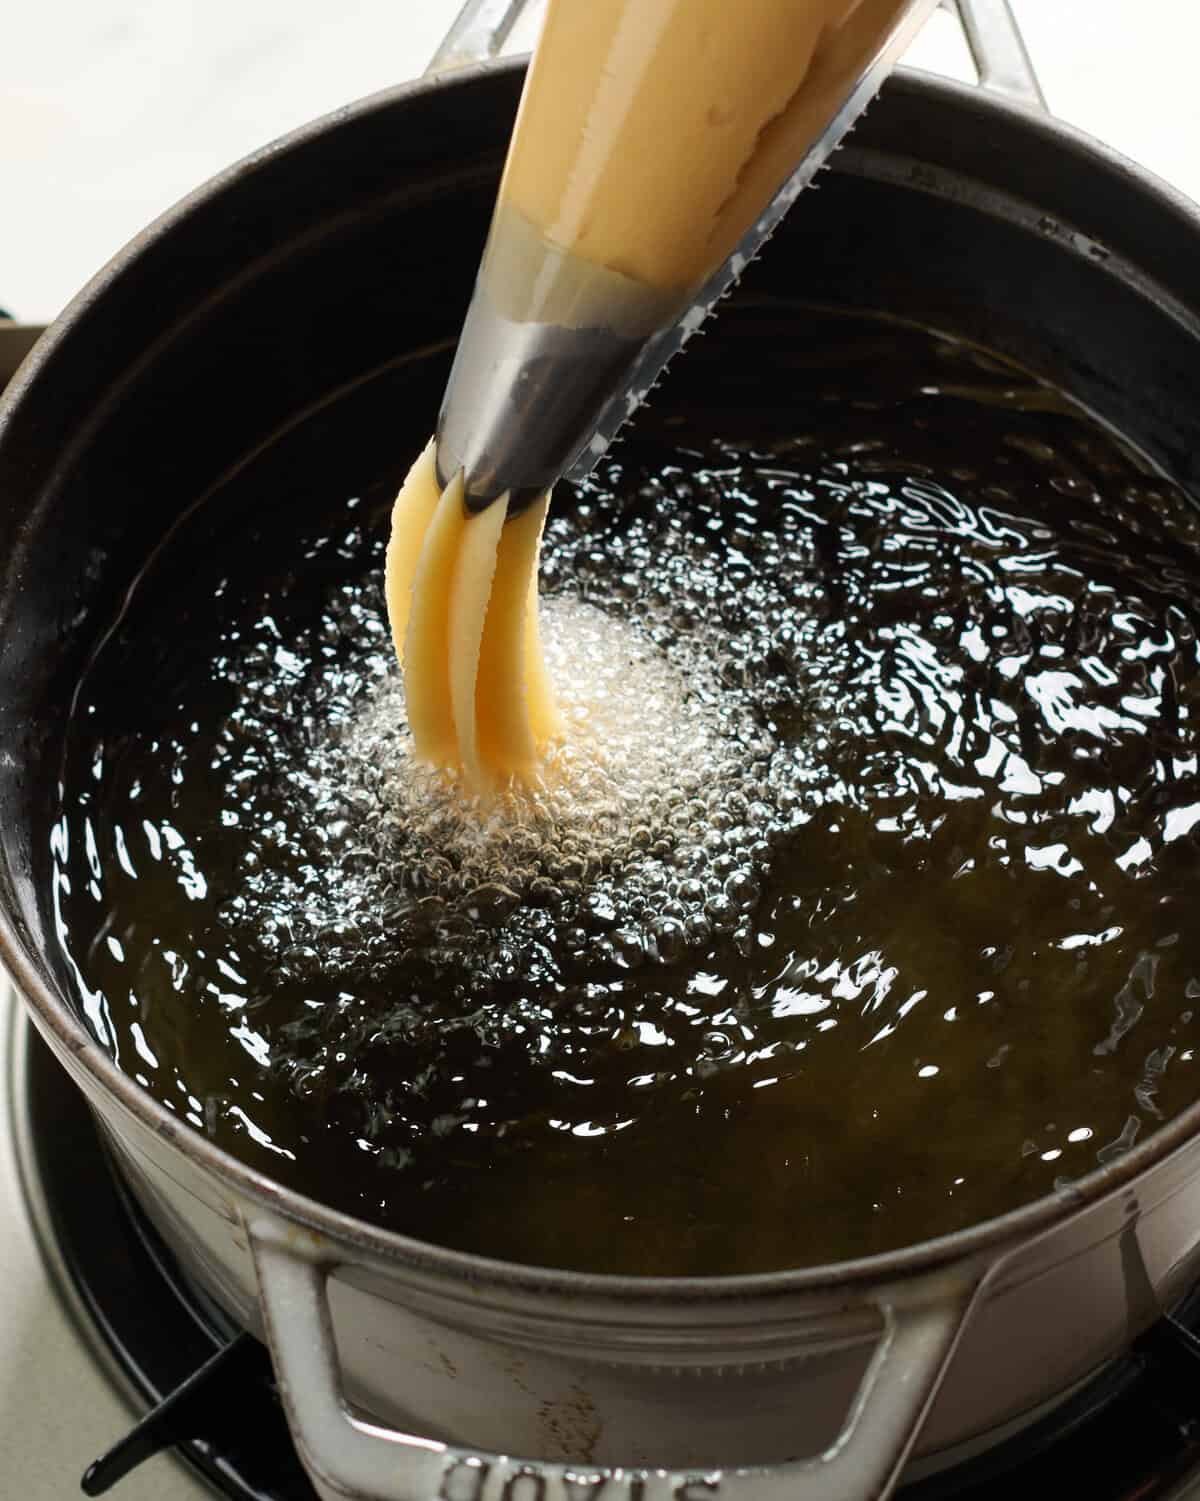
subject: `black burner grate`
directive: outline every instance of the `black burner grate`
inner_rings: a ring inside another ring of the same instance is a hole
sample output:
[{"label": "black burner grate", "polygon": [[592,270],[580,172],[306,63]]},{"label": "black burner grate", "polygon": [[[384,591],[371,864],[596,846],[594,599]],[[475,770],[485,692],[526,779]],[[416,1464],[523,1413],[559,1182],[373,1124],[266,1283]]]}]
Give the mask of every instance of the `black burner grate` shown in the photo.
[{"label": "black burner grate", "polygon": [[[32,1160],[61,1269],[109,1356],[148,1409],[147,1418],[89,1470],[83,1488],[98,1496],[144,1458],[170,1445],[229,1501],[316,1501],[290,1440],[266,1351],[193,1289],[115,1175],[83,1099],[37,1036],[30,1034],[23,1080]],[[1200,1465],[1200,1342],[1188,1329],[1200,1327],[1200,1293],[1198,1288],[1171,1318],[1162,1320],[1130,1353],[1047,1417],[966,1464],[902,1487],[903,1501],[1011,1501],[1014,1494],[1099,1501],[1156,1501]]]}]

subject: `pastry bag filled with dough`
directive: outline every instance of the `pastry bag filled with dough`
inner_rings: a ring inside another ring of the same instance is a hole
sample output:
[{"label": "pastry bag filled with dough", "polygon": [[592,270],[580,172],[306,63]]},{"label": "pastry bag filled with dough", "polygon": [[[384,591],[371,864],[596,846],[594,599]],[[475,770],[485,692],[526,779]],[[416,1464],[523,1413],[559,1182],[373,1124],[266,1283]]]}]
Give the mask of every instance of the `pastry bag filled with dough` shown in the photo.
[{"label": "pastry bag filled with dough", "polygon": [[531,776],[558,722],[537,646],[536,557],[550,489],[560,477],[582,478],[672,354],[728,286],[876,89],[903,43],[938,0],[551,0],[527,77],[487,243],[438,423],[437,440],[416,463],[395,506],[386,591],[418,756],[460,771],[468,789],[479,791]]}]

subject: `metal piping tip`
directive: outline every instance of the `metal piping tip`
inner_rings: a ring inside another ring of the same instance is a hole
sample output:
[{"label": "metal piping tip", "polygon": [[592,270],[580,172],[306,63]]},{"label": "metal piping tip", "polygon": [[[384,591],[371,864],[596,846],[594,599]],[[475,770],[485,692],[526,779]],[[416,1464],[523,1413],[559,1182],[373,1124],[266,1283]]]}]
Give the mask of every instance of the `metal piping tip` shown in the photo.
[{"label": "metal piping tip", "polygon": [[510,494],[510,515],[518,515],[576,465],[594,436],[598,417],[622,382],[643,342],[607,327],[578,327],[513,319],[499,312],[482,284],[476,289],[456,354],[437,425],[437,477],[442,484],[462,470],[467,507],[478,514],[503,494]]},{"label": "metal piping tip", "polygon": [[443,459],[440,443],[435,452],[435,475],[439,489],[444,490],[458,474],[463,474],[465,509],[472,515],[480,514],[497,501],[507,499],[509,503],[506,520],[510,520],[524,512],[545,493],[545,489],[537,486],[499,489],[480,485],[465,473],[461,465],[453,469]]},{"label": "metal piping tip", "polygon": [[477,513],[508,492],[511,514],[519,514],[590,454],[592,463],[604,444],[591,451],[600,415],[625,385],[628,372],[650,334],[671,320],[677,297],[565,252],[510,204],[500,201],[452,366],[437,424],[437,468],[442,481],[462,470],[468,507]]}]

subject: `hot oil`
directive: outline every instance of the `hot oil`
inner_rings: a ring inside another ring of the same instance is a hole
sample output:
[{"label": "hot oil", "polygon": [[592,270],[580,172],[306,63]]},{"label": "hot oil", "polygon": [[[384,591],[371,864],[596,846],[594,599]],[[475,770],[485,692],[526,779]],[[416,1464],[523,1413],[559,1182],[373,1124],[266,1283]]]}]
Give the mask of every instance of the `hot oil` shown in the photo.
[{"label": "hot oil", "polygon": [[[648,410],[587,487],[556,496],[544,546],[545,642],[570,729],[539,794],[474,812],[412,760],[380,592],[389,490],[314,497],[278,559],[248,544],[186,559],[190,591],[141,589],[82,686],[69,737],[54,850],[61,939],[90,1024],[126,1070],[194,1127],[271,1175],[352,1213],[426,1239],[519,1261],[652,1275],[770,1270],[866,1254],[956,1229],[1052,1191],[1120,1153],[1194,1099],[1200,933],[1189,919],[1197,893],[1200,530],[1192,505],[1054,392],[969,347],[895,325],[741,302],[723,314],[719,348],[689,356],[660,408]],[[740,338],[774,354],[752,365],[728,360]]]}]

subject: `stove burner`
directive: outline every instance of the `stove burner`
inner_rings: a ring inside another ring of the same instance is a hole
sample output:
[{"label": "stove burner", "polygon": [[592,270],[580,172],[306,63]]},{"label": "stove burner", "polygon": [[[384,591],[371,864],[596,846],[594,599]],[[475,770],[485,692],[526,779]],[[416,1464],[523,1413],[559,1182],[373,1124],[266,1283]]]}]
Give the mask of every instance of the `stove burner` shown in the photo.
[{"label": "stove burner", "polygon": [[[215,1305],[189,1283],[114,1173],[84,1100],[18,1009],[12,1078],[15,1136],[29,1207],[51,1272],[93,1351],[146,1416],[86,1473],[82,1486],[88,1495],[101,1495],[145,1458],[169,1446],[229,1501],[316,1501],[292,1445],[264,1347],[235,1328]],[[1049,1413],[969,1461],[902,1486],[902,1501],[1011,1501],[1012,1495],[1084,1497],[1089,1501],[1167,1501],[1183,1478],[1200,1467],[1200,1337],[1199,1287],[1130,1351]]]}]

